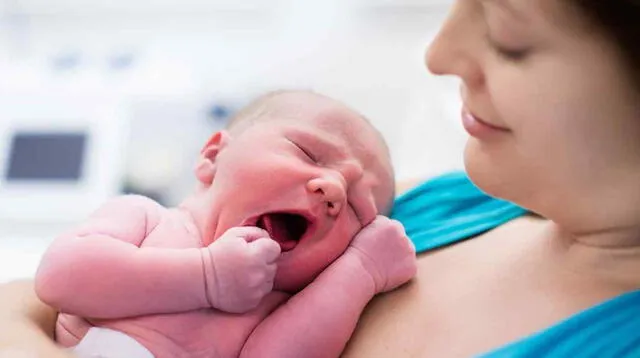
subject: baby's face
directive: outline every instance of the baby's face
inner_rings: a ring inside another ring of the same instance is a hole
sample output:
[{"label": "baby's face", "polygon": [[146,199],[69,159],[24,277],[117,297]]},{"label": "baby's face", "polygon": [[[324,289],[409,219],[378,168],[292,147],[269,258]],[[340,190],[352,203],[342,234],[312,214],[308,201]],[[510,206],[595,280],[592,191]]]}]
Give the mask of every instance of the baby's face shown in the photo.
[{"label": "baby's face", "polygon": [[216,158],[216,174],[210,190],[213,199],[210,219],[215,230],[211,235],[215,239],[233,226],[257,226],[267,230],[272,238],[280,244],[283,252],[279,260],[275,283],[276,290],[296,291],[304,287],[345,250],[356,233],[390,206],[393,194],[392,172],[386,149],[374,129],[350,110],[331,101],[306,94],[291,94],[278,98],[267,120],[260,120],[231,140]]}]

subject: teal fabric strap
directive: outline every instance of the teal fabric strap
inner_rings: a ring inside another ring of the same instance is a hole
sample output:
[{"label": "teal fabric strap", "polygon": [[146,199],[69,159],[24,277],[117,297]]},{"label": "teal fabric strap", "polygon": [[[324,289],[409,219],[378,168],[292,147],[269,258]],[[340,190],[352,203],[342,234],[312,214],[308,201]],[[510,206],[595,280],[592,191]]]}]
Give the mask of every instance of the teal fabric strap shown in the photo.
[{"label": "teal fabric strap", "polygon": [[[415,244],[418,252],[424,252],[471,238],[527,213],[527,211],[513,204],[492,198],[483,193],[473,185],[465,174],[457,172],[427,181],[398,198],[391,216],[404,224],[407,234]],[[548,357],[552,358],[569,357],[640,357],[640,291],[635,291],[618,297],[582,312],[531,336],[481,356],[485,358],[518,357]]]},{"label": "teal fabric strap", "polygon": [[423,252],[451,244],[480,234],[527,213],[527,211],[511,203],[489,197],[478,189],[463,172],[456,172],[432,179],[407,192],[396,199],[391,217],[402,222],[408,235],[414,243],[418,252]]},{"label": "teal fabric strap", "polygon": [[525,339],[518,341],[480,357],[486,358],[522,358],[536,358],[540,357],[551,358],[573,357],[590,358],[640,357],[640,291],[625,294],[577,314],[562,322]]}]

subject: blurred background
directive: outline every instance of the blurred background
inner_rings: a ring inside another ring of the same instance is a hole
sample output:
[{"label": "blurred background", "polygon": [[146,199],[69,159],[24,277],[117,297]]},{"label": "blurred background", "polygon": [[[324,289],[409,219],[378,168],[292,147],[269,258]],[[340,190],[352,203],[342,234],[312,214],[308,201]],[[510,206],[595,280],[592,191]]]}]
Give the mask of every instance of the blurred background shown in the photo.
[{"label": "blurred background", "polygon": [[459,119],[458,85],[456,80],[428,75],[424,67],[424,52],[447,13],[451,0],[0,0],[0,281],[31,276],[44,249],[57,233],[82,219],[108,197],[124,192],[142,193],[171,206],[179,201],[194,185],[191,169],[201,146],[212,132],[221,128],[232,113],[259,94],[281,88],[310,89],[340,99],[367,116],[388,140],[399,181],[424,178],[461,167],[465,137]]}]

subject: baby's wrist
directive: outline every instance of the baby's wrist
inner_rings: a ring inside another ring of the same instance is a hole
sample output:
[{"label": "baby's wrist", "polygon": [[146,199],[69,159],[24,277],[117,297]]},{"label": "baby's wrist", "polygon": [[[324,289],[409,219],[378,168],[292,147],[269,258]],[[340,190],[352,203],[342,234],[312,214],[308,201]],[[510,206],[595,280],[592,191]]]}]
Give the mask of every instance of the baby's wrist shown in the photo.
[{"label": "baby's wrist", "polygon": [[348,269],[352,272],[356,272],[368,282],[370,287],[371,295],[375,295],[381,292],[385,284],[384,276],[375,263],[367,254],[356,248],[350,247],[343,255],[341,259],[344,261],[350,263]]},{"label": "baby's wrist", "polygon": [[216,280],[216,275],[214,261],[211,255],[210,249],[205,248],[200,249],[201,256],[203,275],[202,279],[202,283],[204,295],[203,304],[204,308],[216,308],[218,303],[217,294],[217,288],[215,284]]}]

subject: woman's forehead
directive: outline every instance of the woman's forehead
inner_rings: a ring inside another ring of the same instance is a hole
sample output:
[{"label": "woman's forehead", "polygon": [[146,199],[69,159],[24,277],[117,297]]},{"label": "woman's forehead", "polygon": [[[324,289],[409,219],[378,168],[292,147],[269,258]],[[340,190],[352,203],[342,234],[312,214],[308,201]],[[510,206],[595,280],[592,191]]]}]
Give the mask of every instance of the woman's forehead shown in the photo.
[{"label": "woman's forehead", "polygon": [[585,23],[585,18],[574,3],[576,0],[478,0],[484,5],[498,8],[508,14],[521,23],[538,27],[543,26],[558,29],[570,30],[574,32],[576,26],[583,26]]}]

